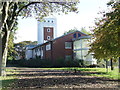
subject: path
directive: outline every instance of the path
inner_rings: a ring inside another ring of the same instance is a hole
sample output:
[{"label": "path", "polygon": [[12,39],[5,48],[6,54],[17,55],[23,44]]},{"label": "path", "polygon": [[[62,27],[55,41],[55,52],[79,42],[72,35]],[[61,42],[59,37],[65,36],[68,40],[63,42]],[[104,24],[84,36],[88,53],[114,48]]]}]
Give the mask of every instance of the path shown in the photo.
[{"label": "path", "polygon": [[57,70],[47,70],[32,68],[13,68],[17,71],[15,72],[19,72],[20,73],[15,75],[18,77],[18,81],[17,81],[12,89],[12,90],[18,88],[16,89],[20,88],[24,88],[22,90],[26,88],[27,90],[30,89],[30,90],[34,88],[63,88],[118,88],[118,81],[116,80],[109,79],[101,77],[89,76],[86,75],[90,73],[91,72],[80,72],[74,73],[73,71],[67,72],[69,71]]}]

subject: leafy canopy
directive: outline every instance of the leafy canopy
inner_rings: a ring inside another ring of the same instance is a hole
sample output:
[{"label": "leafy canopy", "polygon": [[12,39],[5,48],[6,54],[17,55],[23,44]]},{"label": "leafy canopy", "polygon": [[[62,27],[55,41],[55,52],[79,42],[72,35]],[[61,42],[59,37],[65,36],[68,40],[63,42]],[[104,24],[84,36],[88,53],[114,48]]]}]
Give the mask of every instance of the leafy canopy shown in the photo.
[{"label": "leafy canopy", "polygon": [[118,2],[117,0],[113,0],[106,4],[111,7],[111,10],[108,12],[107,12],[104,14],[102,19],[96,22],[96,28],[92,31],[94,32],[93,39],[94,40],[92,44],[91,43],[91,47],[90,52],[94,52],[94,57],[98,59],[111,59],[109,58],[117,59],[115,58],[120,57],[120,2]]}]

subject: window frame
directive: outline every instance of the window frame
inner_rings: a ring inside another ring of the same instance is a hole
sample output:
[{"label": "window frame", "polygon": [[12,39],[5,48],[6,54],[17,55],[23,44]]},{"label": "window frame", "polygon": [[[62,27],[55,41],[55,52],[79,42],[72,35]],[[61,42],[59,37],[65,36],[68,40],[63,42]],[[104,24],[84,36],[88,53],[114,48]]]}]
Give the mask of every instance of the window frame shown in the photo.
[{"label": "window frame", "polygon": [[[47,40],[50,40],[52,38],[49,36],[47,36]],[[48,37],[49,37],[49,38],[48,39]]]},{"label": "window frame", "polygon": [[73,38],[77,38],[77,34],[75,32],[73,35]]},{"label": "window frame", "polygon": [[[65,43],[65,49],[72,49],[72,42],[66,42]],[[67,44],[69,43],[69,45]],[[68,46],[70,45],[70,47]]]},{"label": "window frame", "polygon": [[78,38],[82,36],[80,35],[82,34],[78,33]]},{"label": "window frame", "polygon": [[51,29],[49,28],[47,28],[47,32],[51,32]]},{"label": "window frame", "polygon": [[51,44],[47,44],[46,47],[46,51],[52,50],[51,49]]}]

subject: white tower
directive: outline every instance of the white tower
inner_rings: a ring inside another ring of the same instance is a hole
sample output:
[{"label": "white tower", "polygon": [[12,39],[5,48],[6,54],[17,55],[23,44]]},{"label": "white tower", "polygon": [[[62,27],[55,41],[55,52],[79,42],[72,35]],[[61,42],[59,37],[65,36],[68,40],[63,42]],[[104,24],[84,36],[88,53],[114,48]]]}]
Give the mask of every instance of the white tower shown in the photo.
[{"label": "white tower", "polygon": [[45,42],[53,39],[57,37],[57,23],[56,18],[44,18],[44,22],[43,20],[42,22],[38,21],[38,44],[40,44],[45,43]]}]

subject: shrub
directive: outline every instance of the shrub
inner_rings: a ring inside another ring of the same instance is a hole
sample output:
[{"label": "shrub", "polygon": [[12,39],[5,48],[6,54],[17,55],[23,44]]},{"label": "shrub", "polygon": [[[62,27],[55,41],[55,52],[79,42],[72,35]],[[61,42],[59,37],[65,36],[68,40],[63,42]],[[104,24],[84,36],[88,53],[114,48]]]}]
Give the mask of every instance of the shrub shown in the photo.
[{"label": "shrub", "polygon": [[100,67],[100,66],[96,64],[92,64],[94,65],[85,66],[91,68]]},{"label": "shrub", "polygon": [[10,63],[14,65],[16,64],[17,66],[28,67],[52,67],[52,63],[51,60],[45,60],[37,58],[38,59],[34,59],[24,60],[26,59],[14,60],[10,62]]},{"label": "shrub", "polygon": [[52,60],[46,59],[42,59],[36,58],[38,59],[31,59],[27,60],[23,59],[18,60],[14,60],[10,62],[11,64],[22,67],[39,67],[43,68],[54,67],[79,67],[80,65],[80,61],[79,60],[75,60],[69,59],[71,60],[66,60],[62,58],[60,58],[56,60],[55,61],[53,64]]},{"label": "shrub", "polygon": [[65,60],[65,66],[68,67],[78,67],[79,66],[79,62],[76,60]]},{"label": "shrub", "polygon": [[79,67],[79,64],[77,60],[71,60],[73,59],[66,60],[62,58],[60,58],[54,61],[57,61],[54,63],[54,67]]},{"label": "shrub", "polygon": [[53,67],[64,67],[65,63],[64,64],[65,60],[62,58],[58,58],[56,61],[55,59],[55,63],[54,61]]}]

